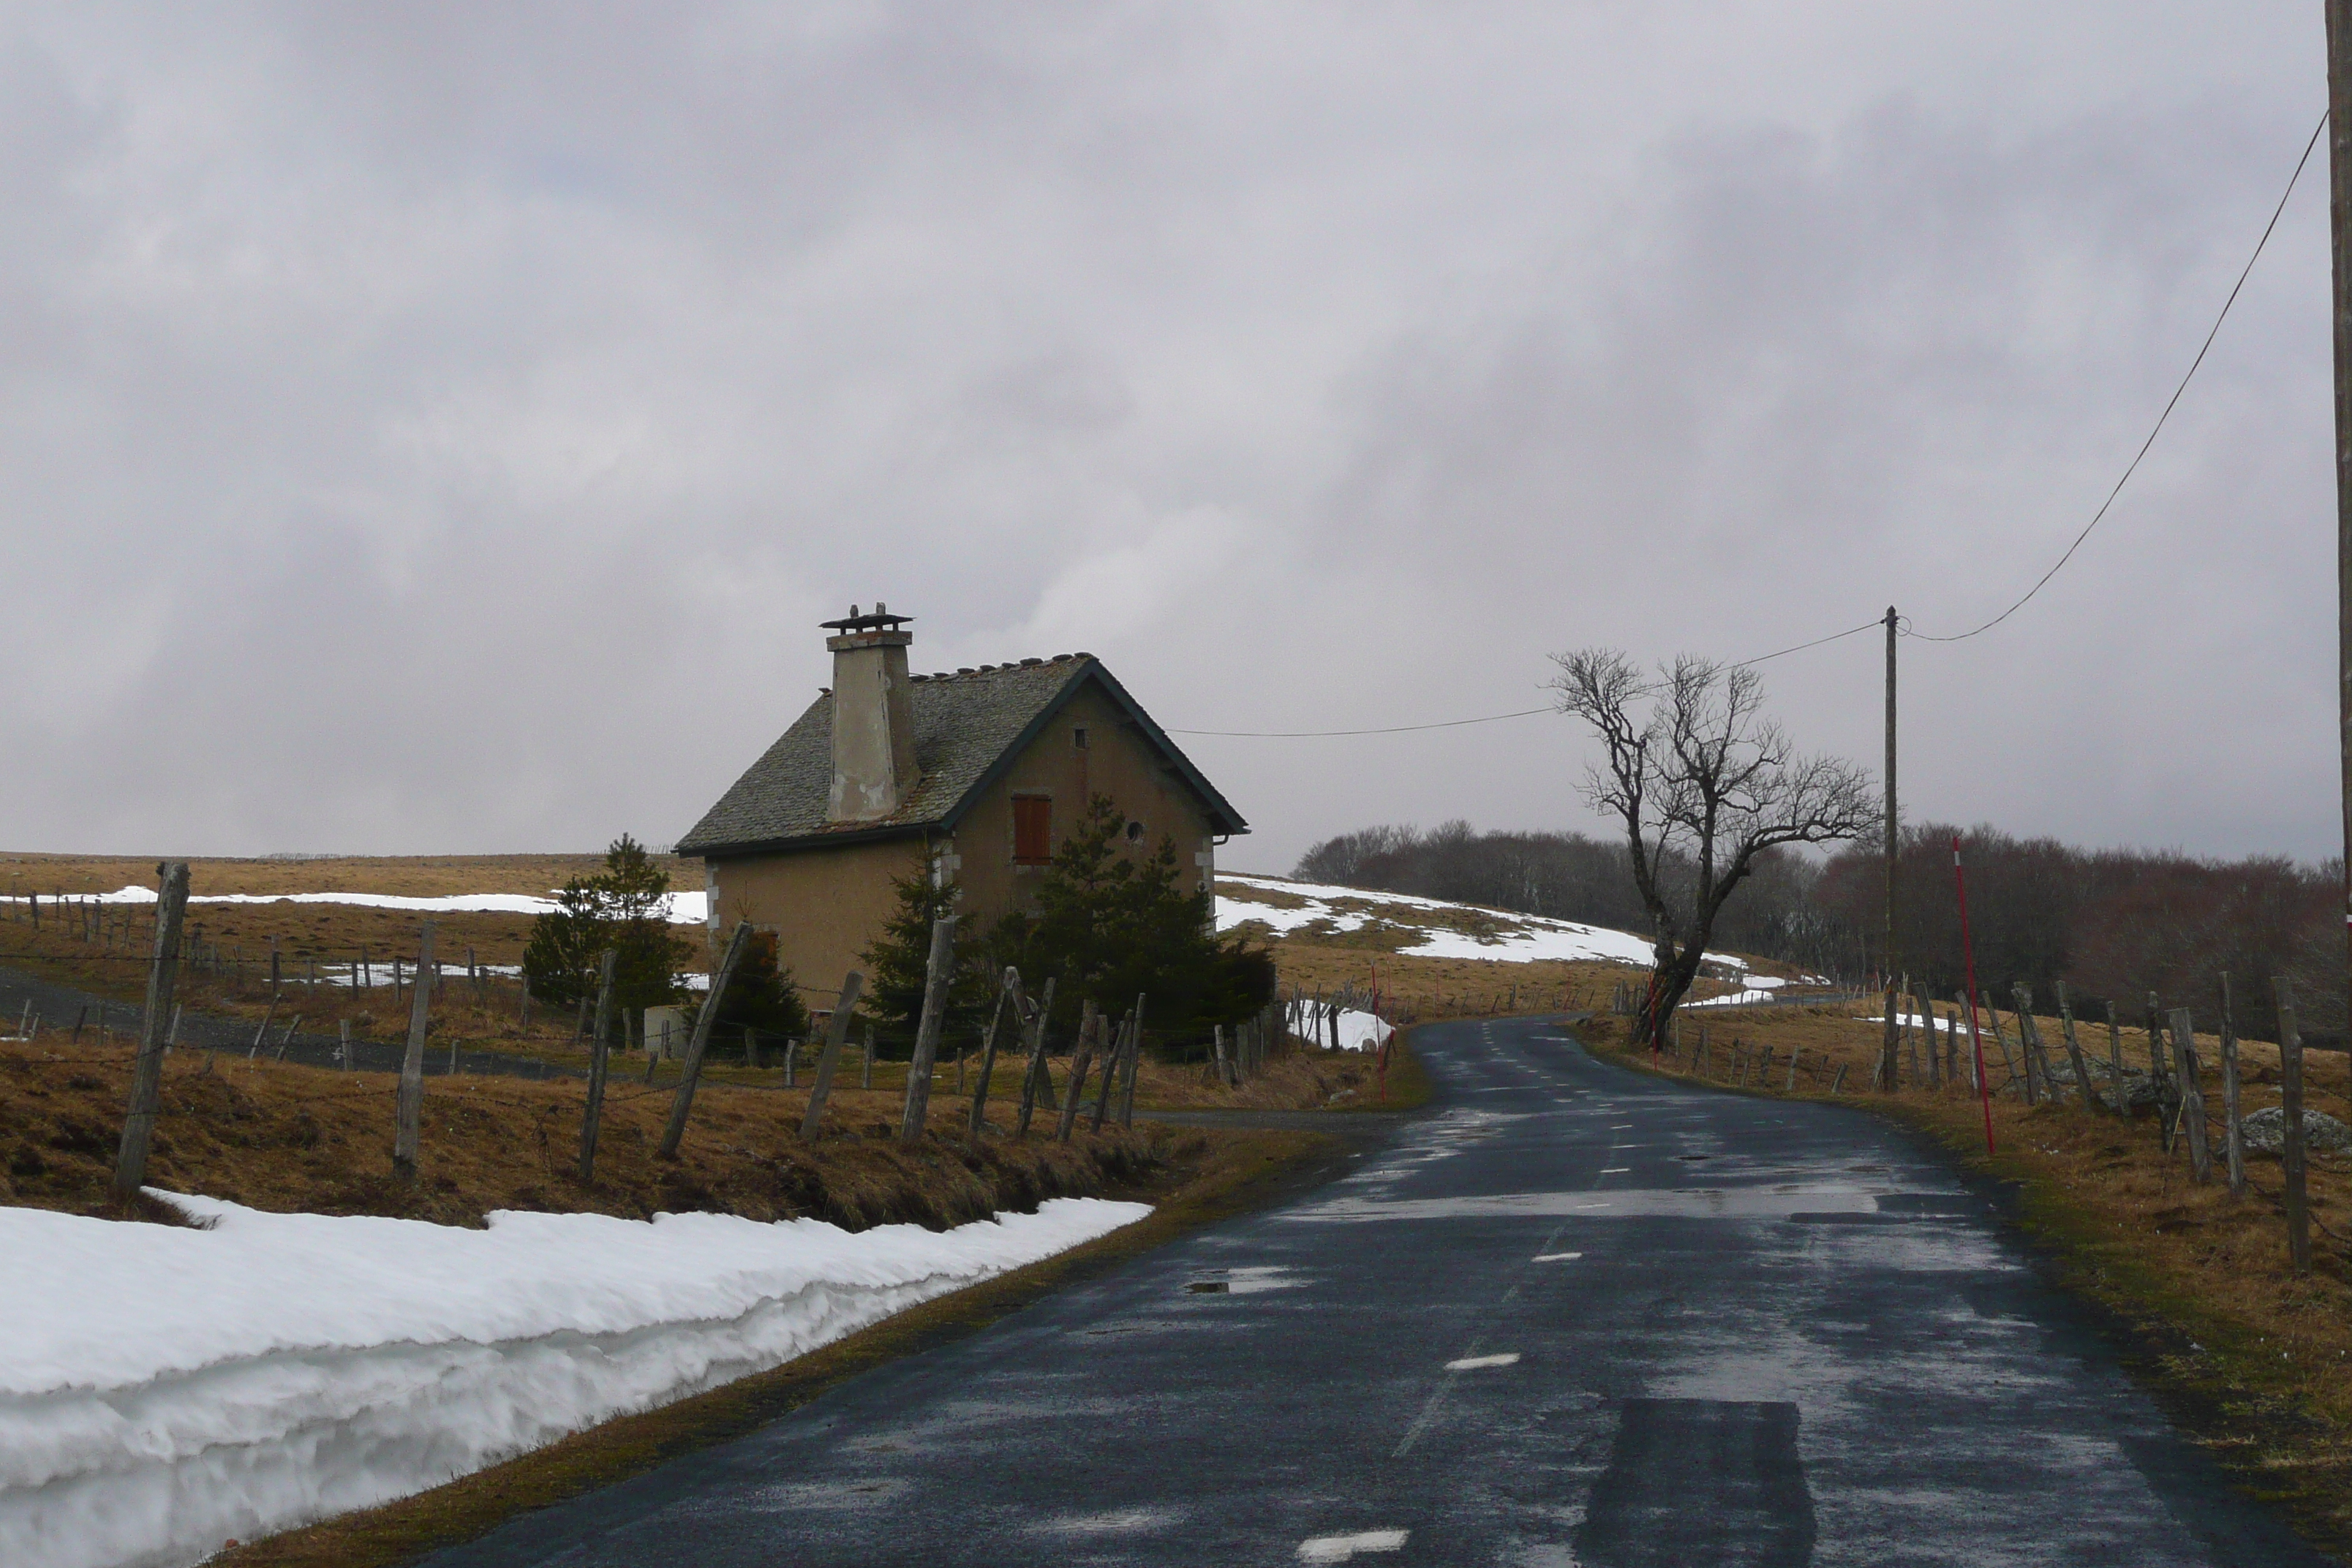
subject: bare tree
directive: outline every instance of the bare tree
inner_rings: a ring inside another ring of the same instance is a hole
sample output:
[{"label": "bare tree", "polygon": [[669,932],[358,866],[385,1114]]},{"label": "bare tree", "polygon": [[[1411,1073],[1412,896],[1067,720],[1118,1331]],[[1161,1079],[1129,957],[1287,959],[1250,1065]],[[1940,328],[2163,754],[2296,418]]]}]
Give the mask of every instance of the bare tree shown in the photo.
[{"label": "bare tree", "polygon": [[1774,847],[1848,840],[1871,828],[1879,805],[1867,772],[1841,759],[1799,756],[1777,724],[1762,717],[1761,681],[1752,669],[1685,656],[1651,676],[1616,649],[1587,649],[1554,656],[1560,673],[1549,683],[1561,710],[1587,721],[1600,735],[1607,754],[1587,773],[1587,803],[1622,822],[1637,892],[1649,919],[1656,970],[1636,1023],[1639,1037],[1662,1047],[1669,1019],[1695,979],[1724,903],[1756,867],[1758,857]]}]

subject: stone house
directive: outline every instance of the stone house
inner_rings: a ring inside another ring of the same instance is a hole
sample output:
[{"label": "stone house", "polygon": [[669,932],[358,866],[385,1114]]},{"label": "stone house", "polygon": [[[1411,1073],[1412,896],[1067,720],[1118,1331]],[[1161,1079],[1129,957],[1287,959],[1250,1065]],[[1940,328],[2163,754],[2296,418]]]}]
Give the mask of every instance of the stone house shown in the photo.
[{"label": "stone house", "polygon": [[1170,837],[1202,889],[1212,887],[1216,847],[1248,826],[1096,658],[1084,652],[927,675],[909,674],[908,620],[877,603],[873,613],[825,623],[835,679],[675,847],[705,862],[710,941],[742,920],[777,935],[780,957],[822,1011],[895,906],[891,880],[919,870],[959,889],[959,912],[981,927],[1033,900],[1040,875],[1093,795],[1108,795],[1126,816],[1125,840],[1140,856]]}]

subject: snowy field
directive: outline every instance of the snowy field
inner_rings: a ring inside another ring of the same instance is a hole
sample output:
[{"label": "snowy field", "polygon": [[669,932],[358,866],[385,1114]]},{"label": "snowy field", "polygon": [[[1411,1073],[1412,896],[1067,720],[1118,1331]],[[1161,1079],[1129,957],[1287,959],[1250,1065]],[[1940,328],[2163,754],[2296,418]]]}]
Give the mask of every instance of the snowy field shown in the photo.
[{"label": "snowy field", "polygon": [[650,1408],[779,1364],[905,1308],[1076,1246],[1145,1217],[1149,1205],[1066,1198],[941,1234],[899,1225],[853,1234],[812,1219],[766,1225],[720,1214],[665,1215],[646,1223],[591,1215],[494,1214],[483,1231],[384,1218],[266,1214],[223,1202],[161,1194],[210,1229],[110,1222],[28,1209],[0,1208],[0,1563],[9,1568],[112,1568],[193,1563],[223,1545],[419,1491],[618,1415]]},{"label": "snowy field", "polygon": [[[240,904],[263,905],[279,902],[353,906],[417,912],[477,912],[537,915],[557,908],[554,898],[519,894],[489,893],[432,897],[415,897],[335,891],[289,894],[234,894],[191,896],[190,904]],[[706,891],[678,891],[665,896],[665,911],[670,923],[702,924],[709,915]],[[153,904],[159,900],[156,889],[133,884],[111,893],[67,896],[67,902],[89,901],[105,904]],[[26,902],[23,898],[0,898],[0,902]],[[52,900],[45,897],[40,900],[46,908]]]},{"label": "snowy field", "polygon": [[[1607,961],[1650,966],[1654,954],[1647,940],[1622,931],[1402,894],[1290,881],[1276,878],[1219,873],[1219,885],[1305,899],[1303,906],[1294,908],[1218,893],[1214,918],[1221,932],[1255,921],[1279,935],[1328,921],[1338,932],[1355,931],[1377,921],[1421,929],[1422,941],[1398,951],[1410,956],[1509,962],[1556,961]],[[1468,910],[1500,928],[1492,939],[1480,938],[1437,921],[1415,921],[1414,911],[1451,912]],[[1744,971],[1746,963],[1736,958],[1710,953],[1708,962]],[[1339,909],[1341,900],[1377,908]]]}]

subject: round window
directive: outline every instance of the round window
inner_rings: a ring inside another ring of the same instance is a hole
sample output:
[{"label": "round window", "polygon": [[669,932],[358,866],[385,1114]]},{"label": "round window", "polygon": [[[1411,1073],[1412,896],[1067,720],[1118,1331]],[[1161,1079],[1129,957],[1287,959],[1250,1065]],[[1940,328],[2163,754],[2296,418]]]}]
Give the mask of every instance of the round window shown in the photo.
[{"label": "round window", "polygon": [[1138,841],[1142,837],[1144,831],[1143,824],[1137,820],[1130,820],[1127,823],[1125,831],[1127,839],[1131,843]]}]

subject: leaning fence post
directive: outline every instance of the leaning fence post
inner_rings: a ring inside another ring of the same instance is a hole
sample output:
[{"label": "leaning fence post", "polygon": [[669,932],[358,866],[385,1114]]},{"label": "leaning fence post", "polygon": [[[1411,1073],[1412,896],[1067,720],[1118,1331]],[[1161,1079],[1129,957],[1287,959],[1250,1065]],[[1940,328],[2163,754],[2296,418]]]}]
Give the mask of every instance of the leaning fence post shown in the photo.
[{"label": "leaning fence post", "polygon": [[2037,1073],[2038,1033],[2033,1025],[2032,1011],[2032,987],[2020,982],[2011,987],[2020,1039],[2020,1054],[2025,1068],[2025,1099],[2028,1105],[2037,1104],[2037,1077],[2039,1092],[2042,1097],[2052,1097],[2044,1058]]},{"label": "leaning fence post", "polygon": [[423,1068],[432,987],[423,981],[432,972],[435,922],[427,919],[422,924],[416,984],[410,987],[413,1001],[410,1026],[396,1099],[396,1126],[394,1164],[402,1179],[414,1179],[417,1156],[423,1092]]},{"label": "leaning fence post", "polygon": [[2081,1048],[2066,985],[2063,980],[2056,983],[2057,998],[2060,1009],[2065,1047],[2074,1074],[2080,1105],[2087,1111],[2095,1111],[2097,1108],[2084,1056]]},{"label": "leaning fence post", "polygon": [[1026,1002],[1017,969],[1008,965],[1002,977],[1000,996],[982,1041],[982,1050],[967,1126],[967,1136],[978,1139],[985,1124],[985,1107],[997,1049],[997,1038],[1008,1004],[1016,1039],[1025,1021]]},{"label": "leaning fence post", "polygon": [[159,867],[159,898],[154,953],[152,958],[139,1051],[135,1058],[129,1101],[112,1186],[118,1197],[128,1199],[142,1188],[159,1106],[162,1062],[173,1005],[182,921],[188,894],[189,868],[186,862],[166,862]]},{"label": "leaning fence post", "polygon": [[1025,1137],[1031,1124],[1041,1085],[1050,1090],[1045,1037],[1059,977],[1049,977],[1030,1024],[1030,1036],[1014,1136]]},{"label": "leaning fence post", "polygon": [[853,970],[845,975],[816,1066],[814,1084],[799,1132],[802,1142],[815,1142],[820,1132],[822,1117],[847,1036],[850,1016],[857,1002],[863,985],[863,974]]},{"label": "leaning fence post", "polygon": [[1085,1004],[1078,1037],[1075,1045],[1071,1074],[1060,1116],[1057,1132],[1058,1141],[1066,1143],[1072,1135],[1085,1083],[1101,1029],[1102,1016],[1090,998]]},{"label": "leaning fence post", "polygon": [[1119,1066],[1124,1057],[1133,1019],[1131,1016],[1121,1020],[1114,1029],[1111,1045],[1106,1053],[1089,1126],[1089,1133],[1099,1133],[1104,1124],[1115,1089]]},{"label": "leaning fence post", "polygon": [[2193,1177],[2200,1184],[2210,1183],[2211,1163],[2203,1099],[2199,1079],[2199,1065],[2193,1044],[2193,1020],[2190,1008],[2177,1008],[2170,1011],[2169,1020],[2184,1110],[2183,1122],[2187,1131]]},{"label": "leaning fence post", "polygon": [[2229,973],[2221,973],[2221,1015],[2220,1046],[2221,1060],[2227,1181],[2233,1197],[2243,1197],[2245,1185],[2241,1105],[2241,1085],[2238,1044],[2234,1031],[2233,1002]]},{"label": "leaning fence post", "polygon": [[1123,1084],[1120,1111],[1120,1126],[1131,1130],[1136,1083],[1139,1068],[1146,994],[1139,993],[1135,1004],[1133,1031],[1129,1049]]},{"label": "leaning fence post", "polygon": [[609,1061],[613,985],[617,952],[608,948],[602,955],[592,1038],[590,1066],[578,1155],[578,1174],[583,1186],[593,1184],[593,1166]]},{"label": "leaning fence post", "polygon": [[708,1043],[729,983],[746,946],[752,926],[747,921],[740,921],[736,927],[707,996],[698,1013],[669,1117],[657,1150],[657,1158],[675,1158],[686,1127]]},{"label": "leaning fence post", "polygon": [[954,959],[954,935],[959,916],[950,912],[935,918],[928,962],[923,1004],[908,1072],[899,1142],[911,1144],[921,1137],[926,1128],[930,1077],[943,1027]]},{"label": "leaning fence post", "polygon": [[2298,1273],[2310,1269],[2311,1251],[2305,1184],[2305,1159],[2302,1097],[2302,1043],[2296,1019],[2292,984],[2286,977],[2273,977],[2279,1026],[2281,1064],[2282,1157],[2290,1263]]}]

